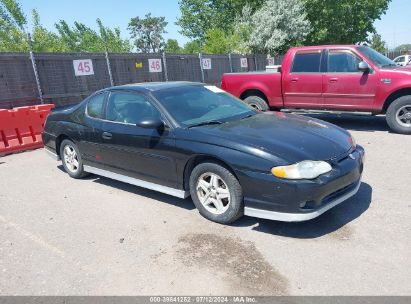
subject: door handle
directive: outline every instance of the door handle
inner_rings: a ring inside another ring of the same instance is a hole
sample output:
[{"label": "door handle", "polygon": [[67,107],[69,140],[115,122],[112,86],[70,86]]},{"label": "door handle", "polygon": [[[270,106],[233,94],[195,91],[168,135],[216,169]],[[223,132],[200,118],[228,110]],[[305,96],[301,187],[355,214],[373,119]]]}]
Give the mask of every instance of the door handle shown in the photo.
[{"label": "door handle", "polygon": [[103,132],[102,137],[104,139],[108,139],[108,140],[112,138],[112,134],[108,132]]},{"label": "door handle", "polygon": [[330,83],[334,83],[338,81],[338,78],[330,78],[329,81]]},{"label": "door handle", "polygon": [[300,79],[298,78],[293,78],[292,77],[291,82],[296,82]]}]

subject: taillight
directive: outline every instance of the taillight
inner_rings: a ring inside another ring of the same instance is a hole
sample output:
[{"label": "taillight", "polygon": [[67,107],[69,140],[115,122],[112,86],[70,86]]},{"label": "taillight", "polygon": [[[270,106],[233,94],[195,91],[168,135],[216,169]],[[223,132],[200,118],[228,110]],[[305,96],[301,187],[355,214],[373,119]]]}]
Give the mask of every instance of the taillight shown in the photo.
[{"label": "taillight", "polygon": [[352,137],[354,136],[350,136],[348,140],[354,151],[356,148],[356,142],[354,138]]},{"label": "taillight", "polygon": [[220,84],[220,88],[224,90],[225,90],[225,84],[224,79],[223,79]]}]

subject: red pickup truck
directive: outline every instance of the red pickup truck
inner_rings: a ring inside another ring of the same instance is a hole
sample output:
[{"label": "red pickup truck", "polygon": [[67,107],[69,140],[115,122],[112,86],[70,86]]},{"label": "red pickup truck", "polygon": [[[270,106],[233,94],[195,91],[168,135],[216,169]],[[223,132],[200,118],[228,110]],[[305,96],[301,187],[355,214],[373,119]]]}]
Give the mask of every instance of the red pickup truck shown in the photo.
[{"label": "red pickup truck", "polygon": [[277,72],[229,73],[223,75],[221,86],[222,89],[238,97],[247,103],[261,110],[300,109],[334,111],[367,112],[374,114],[386,114],[386,119],[389,126],[395,132],[406,134],[411,134],[411,67],[399,67],[391,60],[369,47],[362,45],[329,45],[323,46],[295,47],[289,50],[285,56],[282,65]]}]

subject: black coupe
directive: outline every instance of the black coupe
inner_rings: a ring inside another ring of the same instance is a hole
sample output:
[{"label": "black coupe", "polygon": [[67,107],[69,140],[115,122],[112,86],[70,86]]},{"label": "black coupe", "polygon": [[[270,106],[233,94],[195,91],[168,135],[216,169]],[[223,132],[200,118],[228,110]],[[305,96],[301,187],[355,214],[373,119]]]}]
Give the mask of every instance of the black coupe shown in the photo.
[{"label": "black coupe", "polygon": [[363,168],[364,149],[356,144],[348,132],[331,124],[313,118],[278,112],[258,112],[231,95],[216,87],[198,83],[179,82],[137,84],[113,87],[99,91],[78,104],[67,108],[54,110],[46,121],[43,137],[46,150],[57,159],[61,159],[66,172],[73,178],[80,178],[88,173],[92,173],[183,198],[190,196],[200,213],[210,220],[221,223],[230,223],[244,215],[283,221],[305,221],[316,217],[355,194],[360,187]]}]

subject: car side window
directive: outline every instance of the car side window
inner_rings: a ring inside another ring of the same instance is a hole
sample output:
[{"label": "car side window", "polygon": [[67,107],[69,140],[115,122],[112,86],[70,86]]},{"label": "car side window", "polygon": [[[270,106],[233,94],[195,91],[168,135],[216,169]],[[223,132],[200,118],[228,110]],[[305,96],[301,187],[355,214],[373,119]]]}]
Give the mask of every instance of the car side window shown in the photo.
[{"label": "car side window", "polygon": [[103,118],[103,109],[106,93],[101,93],[91,97],[90,98],[87,104],[87,112],[88,116],[99,119]]},{"label": "car side window", "polygon": [[395,62],[399,62],[400,63],[405,62],[405,56],[400,56],[402,57],[398,57],[395,61]]},{"label": "car side window", "polygon": [[112,92],[107,106],[106,115],[106,119],[111,121],[123,123],[136,124],[145,118],[160,117],[160,112],[155,108],[147,97],[139,93],[123,92]]},{"label": "car side window", "polygon": [[358,64],[362,61],[359,57],[352,53],[348,51],[335,51],[331,50],[328,55],[328,72],[346,73],[359,72],[358,68]]},{"label": "car side window", "polygon": [[321,53],[320,51],[317,51],[313,52],[295,53],[294,61],[292,66],[291,73],[315,73],[320,72]]}]

